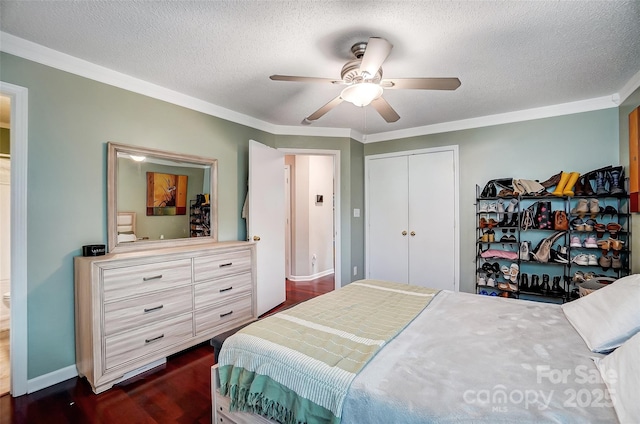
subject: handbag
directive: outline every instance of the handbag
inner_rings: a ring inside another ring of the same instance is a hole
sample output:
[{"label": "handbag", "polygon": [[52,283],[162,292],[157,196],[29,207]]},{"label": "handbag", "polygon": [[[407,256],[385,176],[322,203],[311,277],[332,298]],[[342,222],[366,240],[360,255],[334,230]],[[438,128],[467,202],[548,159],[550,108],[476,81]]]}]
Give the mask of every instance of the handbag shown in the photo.
[{"label": "handbag", "polygon": [[565,212],[566,211],[558,210],[553,212],[553,229],[556,230],[561,230],[565,231],[568,230],[569,225],[567,216]]},{"label": "handbag", "polygon": [[538,201],[534,218],[536,224],[536,228],[541,229],[552,229],[551,212],[551,202],[547,201]]}]

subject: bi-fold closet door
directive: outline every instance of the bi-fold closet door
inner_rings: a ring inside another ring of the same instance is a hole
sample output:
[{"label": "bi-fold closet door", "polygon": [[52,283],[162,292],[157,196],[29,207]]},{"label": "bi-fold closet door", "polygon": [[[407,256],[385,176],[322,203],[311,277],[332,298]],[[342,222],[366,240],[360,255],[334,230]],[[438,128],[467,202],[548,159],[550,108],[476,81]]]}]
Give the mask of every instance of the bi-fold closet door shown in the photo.
[{"label": "bi-fold closet door", "polygon": [[457,249],[455,223],[457,211],[456,204],[456,184],[455,153],[452,149],[432,152],[368,158],[367,163],[367,247],[367,278],[394,281],[434,288],[456,290],[456,267]]}]

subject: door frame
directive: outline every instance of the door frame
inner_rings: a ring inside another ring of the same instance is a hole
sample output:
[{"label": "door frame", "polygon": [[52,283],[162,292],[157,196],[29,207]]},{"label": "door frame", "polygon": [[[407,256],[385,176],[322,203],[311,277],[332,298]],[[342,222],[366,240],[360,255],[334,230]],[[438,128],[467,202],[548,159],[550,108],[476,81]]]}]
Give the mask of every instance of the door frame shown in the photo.
[{"label": "door frame", "polygon": [[368,279],[370,262],[369,253],[369,242],[370,238],[369,233],[369,178],[369,169],[371,160],[402,156],[406,156],[450,151],[453,153],[454,167],[454,249],[454,291],[459,291],[460,267],[460,232],[459,209],[459,145],[450,145],[436,147],[394,152],[365,156],[364,192],[365,210],[365,275]]},{"label": "door frame", "polygon": [[10,358],[11,368],[10,391],[12,396],[16,397],[26,394],[28,389],[27,372],[28,343],[27,332],[27,202],[28,130],[28,88],[22,87],[0,81],[0,93],[11,98],[10,127],[11,183],[10,187],[11,205],[11,258],[10,291],[11,295],[10,320]]},{"label": "door frame", "polygon": [[333,156],[334,161],[333,178],[333,191],[334,203],[333,207],[334,227],[334,289],[338,289],[342,286],[341,279],[342,260],[341,253],[341,235],[340,216],[341,212],[340,191],[340,150],[335,150],[313,149],[291,148],[277,148],[286,155],[299,155],[322,156]]}]

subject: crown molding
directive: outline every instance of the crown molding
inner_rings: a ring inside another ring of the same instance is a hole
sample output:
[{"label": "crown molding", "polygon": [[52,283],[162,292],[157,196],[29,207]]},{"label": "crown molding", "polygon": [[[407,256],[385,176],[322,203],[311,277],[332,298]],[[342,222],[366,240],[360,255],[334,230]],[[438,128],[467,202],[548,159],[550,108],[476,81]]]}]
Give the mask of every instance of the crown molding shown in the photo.
[{"label": "crown molding", "polygon": [[273,124],[148,82],[72,56],[0,31],[0,50],[13,55],[64,71],[123,89],[181,106],[239,124],[276,135],[290,135],[332,137],[347,137],[363,143],[370,143],[454,131],[525,121],[616,107],[633,93],[640,85],[640,71],[618,93],[597,98],[543,107],[417,127],[401,130],[376,133],[366,135],[352,129],[339,128],[287,126]]},{"label": "crown molding", "polygon": [[592,99],[530,109],[461,120],[401,130],[372,134],[367,136],[365,143],[371,143],[433,134],[456,131],[525,121],[572,114],[617,107],[619,98],[616,94]]}]

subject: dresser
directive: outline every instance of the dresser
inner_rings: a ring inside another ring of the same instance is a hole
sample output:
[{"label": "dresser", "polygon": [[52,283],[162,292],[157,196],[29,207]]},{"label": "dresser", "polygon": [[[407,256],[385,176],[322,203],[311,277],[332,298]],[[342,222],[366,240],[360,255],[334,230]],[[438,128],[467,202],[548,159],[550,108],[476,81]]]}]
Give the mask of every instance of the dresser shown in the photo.
[{"label": "dresser", "polygon": [[218,334],[245,323],[256,319],[255,244],[247,242],[221,242],[188,247],[176,247],[134,252],[108,254],[104,256],[74,258],[75,284],[76,363],[79,375],[87,378],[95,393],[103,392],[133,373],[170,355],[209,339]]}]

